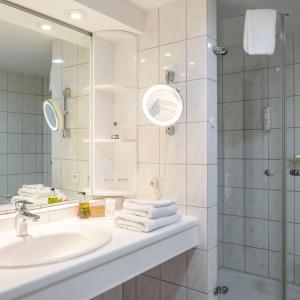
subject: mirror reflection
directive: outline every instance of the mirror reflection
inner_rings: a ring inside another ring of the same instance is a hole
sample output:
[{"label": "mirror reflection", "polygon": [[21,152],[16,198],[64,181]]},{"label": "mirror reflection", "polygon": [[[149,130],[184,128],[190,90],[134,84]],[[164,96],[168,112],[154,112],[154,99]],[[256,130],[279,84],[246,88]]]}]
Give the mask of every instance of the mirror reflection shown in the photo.
[{"label": "mirror reflection", "polygon": [[177,122],[181,115],[183,110],[183,103],[182,98],[179,92],[174,88],[168,85],[162,84],[157,85],[153,86],[146,91],[143,98],[143,110],[146,117],[153,123],[160,126],[168,126],[172,125]]},{"label": "mirror reflection", "polygon": [[59,127],[59,123],[58,119],[59,119],[57,111],[56,111],[54,106],[52,102],[51,104],[51,100],[45,100],[43,104],[43,112],[45,120],[47,124],[52,131],[57,131]]},{"label": "mirror reflection", "polygon": [[[89,146],[88,142],[89,135],[90,36],[84,34],[57,24],[53,24],[40,18],[0,3],[0,39],[5,42],[0,44],[0,210],[8,210],[14,208],[14,201],[23,199],[38,205],[55,203],[77,199],[80,192],[89,190]],[[68,129],[68,134],[61,129],[60,122]],[[71,93],[65,97],[62,92],[67,88]],[[11,20],[7,17],[13,13],[16,17]],[[66,111],[65,119],[58,114]],[[46,22],[48,27],[44,30]]]}]

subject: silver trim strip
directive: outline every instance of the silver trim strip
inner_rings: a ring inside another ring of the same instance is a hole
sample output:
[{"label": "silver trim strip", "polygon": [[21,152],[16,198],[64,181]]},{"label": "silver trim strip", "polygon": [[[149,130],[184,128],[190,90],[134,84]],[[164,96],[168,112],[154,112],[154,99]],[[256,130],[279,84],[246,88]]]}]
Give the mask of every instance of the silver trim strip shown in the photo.
[{"label": "silver trim strip", "polygon": [[90,32],[75,26],[67,23],[63,21],[57,19],[38,12],[20,5],[6,0],[0,0],[0,4],[3,4],[12,7],[30,14],[44,19],[71,29],[79,32],[83,34],[88,36],[92,36],[92,33]]}]

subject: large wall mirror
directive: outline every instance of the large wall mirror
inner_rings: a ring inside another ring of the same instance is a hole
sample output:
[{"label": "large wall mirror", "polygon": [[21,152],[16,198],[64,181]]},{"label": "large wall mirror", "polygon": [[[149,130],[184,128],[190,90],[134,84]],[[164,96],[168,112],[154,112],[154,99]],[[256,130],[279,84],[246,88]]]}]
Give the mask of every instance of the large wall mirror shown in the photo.
[{"label": "large wall mirror", "polygon": [[[89,110],[90,98],[90,47],[91,39],[89,35],[17,9],[4,4],[0,4],[0,80],[0,213],[4,213],[14,208],[14,202],[21,199],[25,199],[38,206],[50,205],[49,198],[55,188],[55,200],[51,197],[54,203],[78,199],[78,192],[89,190],[89,142],[90,114]],[[44,111],[49,113],[48,121],[56,122],[51,130],[44,115]],[[46,103],[50,103],[59,117],[55,119]]]}]

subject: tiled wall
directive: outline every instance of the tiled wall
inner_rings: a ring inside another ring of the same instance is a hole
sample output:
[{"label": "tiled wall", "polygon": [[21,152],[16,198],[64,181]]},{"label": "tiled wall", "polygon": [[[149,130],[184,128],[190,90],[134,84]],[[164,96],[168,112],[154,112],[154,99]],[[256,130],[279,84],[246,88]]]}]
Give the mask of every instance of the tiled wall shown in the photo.
[{"label": "tiled wall", "polygon": [[[63,190],[68,196],[77,196],[77,192],[86,190],[89,186],[89,147],[88,138],[89,140],[90,114],[89,110],[90,104],[89,96],[90,72],[90,48],[80,46],[64,41],[58,40],[53,42],[53,56],[63,58],[63,64],[53,64],[52,85],[52,98],[61,108],[63,101],[63,88],[71,88],[71,96],[67,101],[67,109],[69,113],[67,117],[67,122],[66,126],[71,130],[71,134],[70,138],[62,138],[62,131],[52,132],[52,176],[53,186]],[[79,175],[78,180],[74,179],[73,175]]]},{"label": "tiled wall", "polygon": [[[237,17],[223,20],[220,24],[220,42],[228,46],[229,53],[220,60],[219,68],[219,88],[218,103],[219,121],[224,120],[219,132],[220,143],[219,152],[219,204],[219,236],[220,244],[219,258],[220,266],[263,276],[279,279],[281,275],[280,257],[281,241],[280,237],[281,219],[281,198],[280,194],[281,178],[280,160],[281,156],[281,111],[280,53],[278,40],[275,54],[269,57],[265,56],[249,56],[244,54],[242,43],[243,17]],[[300,68],[299,51],[300,33],[288,34],[286,41],[286,92],[287,158],[291,158],[300,152],[300,133],[297,118],[300,107],[299,88]],[[300,283],[300,242],[300,208],[299,179],[291,176],[287,173],[287,268],[287,277],[289,282]],[[271,107],[271,130],[267,132],[263,130],[263,112],[265,104]],[[264,175],[264,169],[272,169],[275,174],[270,177]],[[288,168],[294,168],[293,164],[287,161]]]},{"label": "tiled wall", "polygon": [[[216,117],[217,95],[216,56],[212,54],[211,47],[215,44],[216,34],[216,4],[214,0],[178,0],[147,12],[146,21],[146,30],[139,40],[138,62],[139,66],[139,92],[140,96],[138,108],[138,191],[141,198],[154,198],[153,189],[150,185],[150,180],[161,174],[165,162],[167,167],[166,186],[163,199],[175,199],[182,212],[198,217],[200,222],[199,231],[200,241],[198,247],[171,260],[111,291],[95,299],[134,300],[184,300],[213,299],[212,291],[217,281],[217,140]],[[181,92],[184,99],[184,112],[179,122],[175,126],[177,134],[169,139],[168,161],[164,161],[163,149],[165,141],[164,129],[149,124],[142,113],[142,97],[145,90],[152,85],[159,83],[165,83],[165,68],[175,71],[175,85]]]},{"label": "tiled wall", "polygon": [[2,195],[10,195],[17,194],[18,189],[24,184],[28,184],[43,183],[47,185],[49,183],[50,161],[50,156],[51,148],[49,131],[44,123],[42,112],[42,107],[43,97],[48,95],[47,84],[47,78],[38,77],[32,75],[3,70],[0,70],[0,202],[8,202]]}]

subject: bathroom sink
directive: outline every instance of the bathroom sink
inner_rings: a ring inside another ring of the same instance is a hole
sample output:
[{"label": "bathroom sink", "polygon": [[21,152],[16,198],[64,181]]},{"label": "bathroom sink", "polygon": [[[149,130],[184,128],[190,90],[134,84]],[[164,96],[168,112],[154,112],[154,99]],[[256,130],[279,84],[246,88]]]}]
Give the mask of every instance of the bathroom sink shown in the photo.
[{"label": "bathroom sink", "polygon": [[0,268],[17,268],[39,266],[63,261],[83,255],[104,246],[111,241],[112,237],[110,232],[94,224],[89,224],[85,221],[69,220],[69,221],[50,223],[45,225],[33,226],[29,229],[29,234],[25,237],[16,237],[14,232],[0,234]]}]

